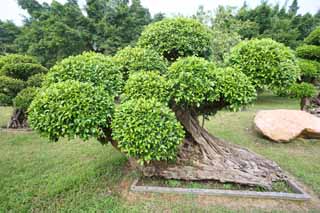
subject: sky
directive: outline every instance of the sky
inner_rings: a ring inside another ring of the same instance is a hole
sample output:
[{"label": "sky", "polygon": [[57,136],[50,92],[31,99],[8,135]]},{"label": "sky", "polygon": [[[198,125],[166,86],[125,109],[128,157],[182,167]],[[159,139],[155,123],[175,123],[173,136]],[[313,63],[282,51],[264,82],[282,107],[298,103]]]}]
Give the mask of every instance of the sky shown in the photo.
[{"label": "sky", "polygon": [[[152,15],[153,14],[160,12],[166,13],[168,15],[181,14],[189,16],[195,13],[199,5],[203,5],[206,10],[214,10],[219,5],[226,5],[240,7],[243,5],[243,0],[141,0],[142,5],[148,8]],[[0,20],[11,20],[20,26],[22,23],[23,17],[28,14],[24,11],[17,5],[16,0],[0,0]],[[320,9],[320,0],[298,0],[299,6],[300,6],[299,13],[305,14],[306,12],[315,13]],[[247,4],[251,7],[254,7],[259,4],[262,0],[247,0]],[[278,3],[282,6],[287,0],[269,0],[270,4],[274,4]],[[86,0],[78,0],[78,1],[82,8]],[[38,2],[47,2],[49,3],[53,0],[38,0]],[[67,0],[57,0],[60,2],[64,2]],[[291,4],[292,0],[288,0],[288,4]]]}]

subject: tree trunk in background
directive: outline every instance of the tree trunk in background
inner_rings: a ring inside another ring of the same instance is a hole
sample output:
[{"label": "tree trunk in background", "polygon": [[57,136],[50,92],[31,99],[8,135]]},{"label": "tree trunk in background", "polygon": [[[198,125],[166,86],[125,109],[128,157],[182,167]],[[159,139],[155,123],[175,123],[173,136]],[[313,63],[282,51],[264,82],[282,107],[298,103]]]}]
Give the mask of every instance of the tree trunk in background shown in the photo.
[{"label": "tree trunk in background", "polygon": [[14,109],[13,113],[9,122],[7,126],[7,128],[15,128],[13,129],[22,128],[27,128],[28,126],[27,120],[27,116],[25,111],[21,109]]},{"label": "tree trunk in background", "polygon": [[181,110],[174,110],[178,119],[182,124],[186,130],[187,134],[176,160],[174,164],[163,162],[153,162],[143,168],[143,172],[145,176],[156,176],[168,179],[193,180],[216,180],[222,182],[230,182],[249,185],[261,186],[265,188],[271,189],[273,181],[277,181],[286,180],[286,177],[278,165],[274,162],[252,152],[246,149],[219,139],[213,136],[206,130],[200,126],[196,116],[190,112]]}]

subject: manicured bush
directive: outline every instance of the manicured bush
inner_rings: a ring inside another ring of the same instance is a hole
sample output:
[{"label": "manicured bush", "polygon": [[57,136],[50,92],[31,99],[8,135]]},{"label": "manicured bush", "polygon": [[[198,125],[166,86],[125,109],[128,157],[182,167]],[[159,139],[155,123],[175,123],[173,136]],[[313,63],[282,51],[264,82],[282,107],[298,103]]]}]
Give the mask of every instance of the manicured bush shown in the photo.
[{"label": "manicured bush", "polygon": [[302,58],[311,60],[315,60],[320,62],[320,46],[312,45],[302,45],[296,49],[297,56]]},{"label": "manicured bush", "polygon": [[133,99],[137,99],[141,97],[147,99],[155,98],[159,101],[164,103],[168,102],[170,98],[168,81],[156,71],[142,71],[135,73],[131,74],[124,88],[124,99],[126,100]]},{"label": "manicured bush", "polygon": [[320,27],[317,28],[308,35],[304,40],[305,43],[311,45],[318,45],[319,47],[320,43]]},{"label": "manicured bush", "polygon": [[201,57],[209,58],[212,52],[211,47],[211,35],[210,31],[207,27],[196,20],[192,19],[184,18],[176,18],[172,19],[165,19],[161,21],[151,24],[145,28],[140,37],[137,44],[139,47],[148,48],[156,51],[170,61],[175,61],[177,58],[195,55]]},{"label": "manicured bush", "polygon": [[117,52],[117,53],[114,57],[114,59],[121,71],[125,80],[127,80],[129,74],[139,71],[143,70],[146,71],[160,71],[158,72],[163,73],[167,70],[167,66],[163,58],[156,52],[152,50],[148,49],[140,48],[137,47],[133,48],[131,47],[127,47],[123,49]]},{"label": "manicured bush", "polygon": [[91,83],[84,83],[72,80],[56,83],[40,91],[31,104],[29,108],[29,123],[32,128],[47,136],[52,140],[57,141],[60,137],[64,137],[66,136],[70,138],[77,136],[84,140],[88,140],[91,137],[103,137],[105,134],[104,130],[109,127],[114,109],[114,104],[113,97],[106,93],[103,87],[99,86],[95,86]]},{"label": "manicured bush", "polygon": [[75,56],[71,56],[63,60],[50,69],[45,82],[44,85],[47,86],[53,83],[66,81],[67,80],[76,80],[82,82],[87,82],[92,83],[96,86],[102,86],[108,92],[112,95],[119,94],[121,90],[123,85],[122,76],[119,70],[114,62],[111,57],[106,56],[102,54],[91,52],[86,52],[82,54]]},{"label": "manicured bush", "polygon": [[31,56],[15,54],[7,54],[9,55],[0,56],[0,71],[4,65],[9,64],[29,63],[37,63],[36,59]]},{"label": "manicured bush", "polygon": [[0,106],[8,106],[12,105],[12,97],[8,96],[8,95],[1,93],[0,94]]},{"label": "manicured bush", "polygon": [[25,87],[25,83],[21,80],[20,80],[5,76],[0,76],[0,93],[4,94],[12,98],[14,98],[18,92],[19,92]]},{"label": "manicured bush", "polygon": [[291,97],[299,98],[312,97],[316,95],[317,94],[317,90],[315,86],[313,84],[302,82],[304,83],[296,83],[291,86],[289,90],[289,93]]},{"label": "manicured bush", "polygon": [[183,128],[180,123],[176,120],[175,114],[166,106],[155,99],[145,100],[147,99],[139,98],[141,99],[132,100],[125,102],[117,108],[112,123],[113,132],[112,133],[113,138],[118,141],[118,145],[121,151],[130,157],[133,157],[139,159],[140,163],[149,162],[153,160],[172,160],[176,158],[178,147],[182,142],[184,137],[184,133]]},{"label": "manicured bush", "polygon": [[37,95],[38,89],[34,87],[28,87],[20,91],[17,95],[13,100],[13,101],[15,108],[20,109],[27,111],[27,110],[35,96]]},{"label": "manicured bush", "polygon": [[28,78],[27,82],[26,82],[28,87],[41,87],[43,82],[45,79],[45,74],[41,73],[39,73],[34,75],[33,75]]},{"label": "manicured bush", "polygon": [[299,78],[300,74],[298,65],[297,65],[295,57],[292,51],[287,47],[282,44],[272,40],[273,39],[254,39],[247,41],[242,41],[232,49],[228,62],[231,66],[244,73],[249,77],[255,87],[260,89],[266,86],[274,90],[283,88],[287,88]]},{"label": "manicured bush", "polygon": [[11,63],[7,63],[9,64],[5,64],[0,71],[1,74],[10,77],[18,79],[25,81],[31,76],[36,74],[43,73],[47,73],[48,71],[47,69],[39,64],[31,63],[15,63],[17,64]]},{"label": "manicured bush", "polygon": [[301,75],[304,80],[310,82],[311,79],[316,79],[320,77],[320,63],[315,61],[304,59],[298,59],[298,64],[301,70]]}]

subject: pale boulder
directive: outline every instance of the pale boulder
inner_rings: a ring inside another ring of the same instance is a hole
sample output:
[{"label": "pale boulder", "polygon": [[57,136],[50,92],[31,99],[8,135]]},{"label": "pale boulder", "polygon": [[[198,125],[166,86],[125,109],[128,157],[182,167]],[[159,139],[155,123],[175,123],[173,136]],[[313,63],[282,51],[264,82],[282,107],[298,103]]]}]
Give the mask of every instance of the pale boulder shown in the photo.
[{"label": "pale boulder", "polygon": [[258,112],[255,117],[254,121],[255,129],[262,134],[272,140],[278,142],[287,142],[298,137],[313,138],[320,139],[320,118],[306,112],[298,110],[288,110],[280,109],[278,110],[263,110]]}]

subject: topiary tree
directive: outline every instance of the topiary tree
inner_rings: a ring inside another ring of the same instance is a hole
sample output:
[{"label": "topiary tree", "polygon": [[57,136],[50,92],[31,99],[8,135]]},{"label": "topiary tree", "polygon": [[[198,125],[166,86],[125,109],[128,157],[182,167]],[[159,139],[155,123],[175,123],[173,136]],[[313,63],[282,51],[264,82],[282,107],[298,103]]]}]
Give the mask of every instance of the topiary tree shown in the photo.
[{"label": "topiary tree", "polygon": [[177,18],[173,19],[165,19],[161,21],[150,24],[142,33],[138,41],[137,45],[140,47],[151,49],[156,51],[169,61],[171,62],[176,60],[177,58],[195,55],[200,57],[209,58],[212,52],[211,47],[211,34],[210,30],[199,22],[195,20],[186,18]]},{"label": "topiary tree", "polygon": [[280,90],[287,90],[292,84],[296,82],[300,75],[300,71],[294,54],[290,49],[282,44],[272,40],[273,39],[254,39],[247,41],[243,41],[233,48],[227,62],[232,66],[238,69],[249,77],[255,87],[259,89],[266,87],[276,92]]},{"label": "topiary tree", "polygon": [[[249,78],[237,68],[218,68],[213,64],[200,57],[192,56],[172,61],[179,55],[175,55],[177,46],[170,47],[174,40],[169,37],[176,38],[175,43],[181,40],[192,41],[191,46],[179,45],[180,56],[193,55],[200,55],[197,42],[203,46],[203,32],[207,31],[206,27],[192,20],[178,18],[162,21],[157,25],[152,24],[142,35],[143,43],[147,46],[154,47],[158,46],[165,47],[165,51],[158,49],[159,53],[166,56],[174,63],[162,74],[152,71],[130,72],[129,78],[125,86],[123,97],[115,108],[114,103],[116,93],[102,92],[107,88],[92,81],[93,75],[86,78],[78,77],[83,75],[88,76],[86,66],[80,67],[73,71],[66,69],[51,69],[52,75],[71,76],[74,80],[65,80],[61,78],[57,83],[52,82],[36,96],[29,109],[29,121],[32,127],[53,140],[57,140],[61,137],[79,137],[86,140],[90,137],[95,137],[103,144],[110,142],[114,147],[127,155],[131,161],[138,161],[143,174],[147,176],[156,176],[171,179],[196,180],[214,180],[261,186],[271,188],[272,182],[285,179],[285,176],[277,164],[250,151],[217,138],[212,135],[199,124],[198,116],[207,113],[214,113],[224,108],[236,109],[253,101],[256,96],[255,88],[251,83]],[[170,34],[163,35],[147,42],[143,37],[147,35],[157,35],[159,28],[163,31],[170,30]],[[100,82],[108,81],[109,75],[103,75]],[[75,60],[70,62],[69,67],[79,63]],[[112,65],[107,67],[106,73],[113,69]],[[184,32],[181,38],[176,37],[180,32]],[[115,86],[120,83],[114,82]]]},{"label": "topiary tree", "polygon": [[[0,101],[0,105],[14,106],[14,110],[10,120],[8,124],[8,128],[18,128],[27,127],[27,107],[30,103],[35,94],[35,88],[29,88],[29,86],[36,87],[40,87],[41,81],[38,76],[43,76],[47,71],[47,69],[36,62],[34,58],[30,56],[13,54],[8,55],[2,56],[0,58],[0,92],[1,96]],[[37,84],[34,82],[37,77]]]},{"label": "topiary tree", "polygon": [[316,115],[320,116],[320,93],[316,95],[317,90],[315,86],[320,78],[320,40],[319,42],[320,34],[320,28],[317,28],[306,37],[304,41],[304,44],[296,49],[296,53],[298,57],[300,57],[299,61],[299,65],[301,70],[301,80],[299,81],[300,85],[298,84],[291,88],[290,93],[291,96],[301,98],[300,106],[301,110],[304,110]]}]

